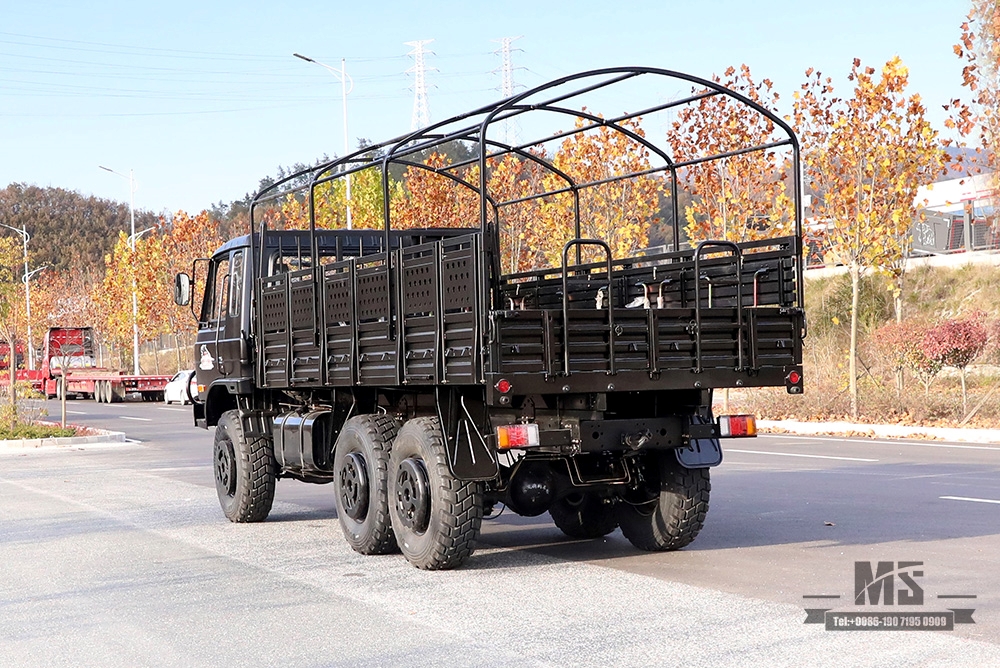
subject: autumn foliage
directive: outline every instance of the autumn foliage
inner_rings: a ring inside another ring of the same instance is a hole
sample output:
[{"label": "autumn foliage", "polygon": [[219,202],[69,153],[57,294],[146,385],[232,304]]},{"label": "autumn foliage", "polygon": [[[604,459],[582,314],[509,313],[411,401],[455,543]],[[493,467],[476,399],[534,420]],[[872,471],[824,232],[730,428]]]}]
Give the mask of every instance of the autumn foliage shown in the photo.
[{"label": "autumn foliage", "polygon": [[[691,240],[720,239],[739,242],[792,234],[794,227],[794,206],[791,194],[789,151],[785,148],[759,150],[692,165],[685,170],[684,187],[693,195],[684,210],[686,236]],[[701,98],[696,105],[682,108],[666,135],[676,162],[687,162],[705,155],[730,153],[755,146],[763,146],[775,140],[775,123],[762,114],[748,113],[746,107],[727,96],[714,95]],[[767,108],[777,108],[779,97],[770,80],[754,81],[748,66],[744,65],[737,71],[733,66],[726,70],[724,78],[714,75],[713,80]]]},{"label": "autumn foliage", "polygon": [[815,192],[812,214],[822,226],[826,247],[836,260],[847,267],[852,279],[852,316],[849,370],[852,416],[858,415],[857,364],[858,336],[857,302],[862,274],[876,269],[895,274],[899,281],[910,240],[910,228],[917,212],[915,201],[918,186],[932,182],[943,169],[943,153],[919,95],[905,95],[910,73],[897,56],[887,62],[879,73],[855,59],[848,78],[854,87],[851,98],[837,97],[831,79],[811,69],[807,71],[807,81],[795,95],[793,118],[803,144],[805,171]]},{"label": "autumn foliage", "polygon": [[480,215],[480,202],[477,192],[466,184],[474,184],[478,188],[478,167],[466,167],[459,175],[450,170],[445,170],[449,176],[433,171],[449,166],[449,160],[444,154],[434,152],[424,162],[430,169],[413,166],[407,167],[402,186],[394,189],[396,194],[391,200],[391,226],[396,229],[478,227]]},{"label": "autumn foliage", "polygon": [[[575,134],[563,141],[552,161],[555,167],[583,186],[579,191],[580,237],[601,239],[608,243],[614,257],[624,257],[647,245],[648,228],[658,220],[658,197],[663,181],[648,175],[609,180],[648,170],[650,166],[648,149],[621,131],[602,125],[585,132]],[[572,192],[560,192],[543,199],[540,208],[540,224],[547,233],[540,237],[542,252],[550,266],[560,264],[563,245],[574,236],[574,201]],[[566,188],[567,184],[560,175],[549,171],[543,178],[545,192],[554,192]],[[639,119],[630,119],[618,125],[640,137],[646,136]],[[578,130],[590,122],[580,117],[575,123]]]},{"label": "autumn foliage", "polygon": [[944,107],[951,113],[945,121],[945,127],[956,130],[960,138],[959,144],[965,144],[967,138],[974,138],[972,145],[984,163],[989,165],[995,173],[1000,165],[1000,5],[994,0],[971,0],[971,10],[966,21],[961,24],[960,42],[953,47],[955,55],[963,62],[962,85],[968,92],[968,99],[953,99]]}]

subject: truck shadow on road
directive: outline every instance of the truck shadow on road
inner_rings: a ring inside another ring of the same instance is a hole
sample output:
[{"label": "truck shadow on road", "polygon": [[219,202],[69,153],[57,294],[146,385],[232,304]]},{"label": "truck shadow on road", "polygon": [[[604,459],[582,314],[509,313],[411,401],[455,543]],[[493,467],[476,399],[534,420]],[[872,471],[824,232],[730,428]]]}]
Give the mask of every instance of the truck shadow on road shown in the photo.
[{"label": "truck shadow on road", "polygon": [[[703,531],[684,553],[799,544],[816,547],[873,545],[898,541],[929,542],[1000,534],[1000,505],[940,498],[949,496],[1000,500],[1000,467],[978,465],[901,463],[852,465],[803,470],[716,469],[713,473],[711,505]],[[483,545],[508,549],[539,551],[551,557],[573,560],[598,560],[637,556],[637,552],[617,530],[605,538],[581,541],[563,536],[546,514],[535,518],[523,518],[512,515],[501,516],[494,524],[484,522]]]}]

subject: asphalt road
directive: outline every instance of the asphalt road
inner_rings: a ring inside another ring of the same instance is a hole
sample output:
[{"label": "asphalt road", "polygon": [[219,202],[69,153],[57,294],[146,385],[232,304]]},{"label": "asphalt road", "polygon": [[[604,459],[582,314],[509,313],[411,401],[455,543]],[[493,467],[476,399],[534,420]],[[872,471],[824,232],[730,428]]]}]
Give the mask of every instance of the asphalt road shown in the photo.
[{"label": "asphalt road", "polygon": [[[724,465],[713,470],[712,506],[705,529],[690,547],[675,553],[639,553],[617,532],[599,541],[566,539],[548,519],[504,515],[485,523],[480,549],[462,570],[430,574],[410,567],[399,555],[363,557],[350,550],[341,538],[330,487],[281,480],[271,517],[258,526],[227,523],[217,505],[210,464],[211,433],[191,427],[190,409],[137,402],[107,405],[69,401],[70,420],[125,432],[132,442],[116,446],[0,453],[0,662],[4,665],[435,665],[796,665],[1000,665],[1000,446],[777,436],[727,442]],[[852,612],[929,612],[974,608],[975,624],[956,624],[953,631],[828,632],[822,624],[804,624],[806,607]],[[924,606],[855,606],[855,561],[920,561]]]}]

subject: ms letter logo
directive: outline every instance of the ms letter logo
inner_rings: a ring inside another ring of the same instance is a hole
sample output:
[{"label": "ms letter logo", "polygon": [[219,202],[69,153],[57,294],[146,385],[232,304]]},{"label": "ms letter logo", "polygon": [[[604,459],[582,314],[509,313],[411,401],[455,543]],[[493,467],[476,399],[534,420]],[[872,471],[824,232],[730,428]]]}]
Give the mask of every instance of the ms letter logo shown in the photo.
[{"label": "ms letter logo", "polygon": [[[854,566],[854,602],[856,606],[871,606],[842,610],[830,608],[806,608],[805,624],[825,624],[826,631],[953,631],[956,624],[974,624],[974,608],[948,608],[941,610],[927,610],[923,608],[925,597],[923,582],[925,561],[855,561]],[[802,595],[805,600],[828,601],[846,600],[850,595],[845,590],[842,594],[827,592]],[[973,593],[935,593],[931,598],[939,600],[973,600],[978,597]],[[844,585],[849,584],[845,576]]]},{"label": "ms letter logo", "polygon": [[[923,570],[912,570],[923,565],[921,561],[878,561],[873,573],[872,562],[859,561],[855,563],[855,605],[894,605],[894,599],[898,600],[898,605],[906,605],[919,606],[924,604],[924,590],[913,579],[924,576]],[[894,581],[898,578],[902,586],[897,592]]]}]

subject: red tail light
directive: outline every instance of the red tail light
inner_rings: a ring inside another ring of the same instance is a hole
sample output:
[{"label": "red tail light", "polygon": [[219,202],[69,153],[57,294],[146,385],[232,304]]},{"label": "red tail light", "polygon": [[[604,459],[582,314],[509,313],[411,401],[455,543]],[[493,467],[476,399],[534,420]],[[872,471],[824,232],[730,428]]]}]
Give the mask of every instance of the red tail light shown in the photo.
[{"label": "red tail light", "polygon": [[793,369],[787,373],[785,380],[786,391],[790,394],[800,394],[804,391],[802,386],[803,378],[802,372],[798,369]]},{"label": "red tail light", "polygon": [[498,426],[496,429],[498,449],[507,449],[539,446],[539,429],[537,424],[532,423],[525,424]]},{"label": "red tail light", "polygon": [[751,415],[734,415],[730,416],[719,416],[718,421],[721,437],[755,437],[757,434],[755,416]]}]

